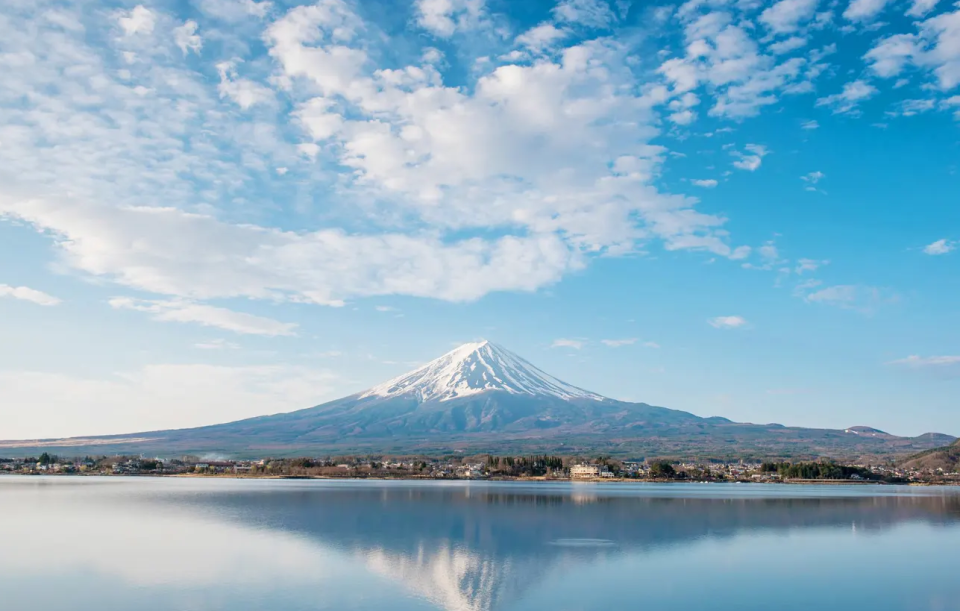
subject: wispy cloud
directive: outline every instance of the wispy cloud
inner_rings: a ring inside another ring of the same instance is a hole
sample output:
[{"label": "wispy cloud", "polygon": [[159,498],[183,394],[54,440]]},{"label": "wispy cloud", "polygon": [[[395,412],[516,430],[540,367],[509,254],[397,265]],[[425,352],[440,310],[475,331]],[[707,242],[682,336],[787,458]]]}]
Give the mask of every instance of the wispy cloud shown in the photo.
[{"label": "wispy cloud", "polygon": [[802,181],[807,182],[806,191],[817,192],[824,193],[817,186],[820,181],[825,177],[825,173],[818,171],[814,171],[800,177]]},{"label": "wispy cloud", "polygon": [[198,26],[197,21],[189,20],[182,25],[173,30],[175,42],[185,56],[191,52],[199,54],[203,45],[201,36],[197,34]]},{"label": "wispy cloud", "polygon": [[920,370],[929,372],[939,376],[951,377],[960,377],[960,355],[923,356],[915,355],[911,355],[905,358],[892,361],[888,364],[916,370]]},{"label": "wispy cloud", "polygon": [[595,28],[604,28],[612,24],[617,18],[606,1],[600,0],[561,0],[553,10],[553,14],[558,21],[577,24]]},{"label": "wispy cloud", "polygon": [[816,271],[816,270],[830,262],[826,260],[817,260],[805,258],[802,258],[797,261],[794,271],[797,275],[803,275],[804,273]]},{"label": "wispy cloud", "polygon": [[693,179],[689,182],[694,185],[699,187],[708,188],[713,188],[718,185],[718,181],[714,179]]},{"label": "wispy cloud", "polygon": [[[803,294],[803,289],[799,287],[797,292],[808,302],[834,306],[857,311],[868,314],[874,312],[881,304],[897,302],[898,298],[896,294],[884,289],[862,285],[834,285]],[[809,289],[817,288],[820,283],[813,281],[805,286]]]},{"label": "wispy cloud", "polygon": [[30,302],[43,306],[52,306],[60,304],[61,300],[46,293],[28,287],[22,286],[15,287],[5,284],[0,284],[0,298],[7,297]]},{"label": "wispy cloud", "polygon": [[461,32],[477,28],[483,21],[485,13],[485,0],[416,0],[415,7],[417,14],[417,23],[431,33],[439,37],[448,38],[457,32]]},{"label": "wispy cloud", "polygon": [[749,323],[741,316],[732,315],[730,316],[719,316],[711,319],[707,322],[712,326],[719,329],[734,329],[744,327]]},{"label": "wispy cloud", "polygon": [[586,341],[574,339],[560,338],[554,340],[550,348],[572,348],[578,350],[582,348]]},{"label": "wispy cloud", "polygon": [[781,0],[766,8],[760,15],[759,20],[774,33],[789,33],[797,31],[801,26],[814,17],[820,0]]},{"label": "wispy cloud", "polygon": [[116,309],[124,309],[150,313],[153,320],[168,322],[193,323],[220,328],[241,334],[272,336],[286,336],[295,335],[296,324],[280,322],[272,319],[234,311],[224,308],[178,300],[145,300],[121,297],[109,300],[109,304]]},{"label": "wispy cloud", "polygon": [[853,113],[857,108],[859,103],[872,97],[878,93],[877,88],[863,80],[858,80],[845,84],[842,91],[839,93],[820,98],[816,102],[816,106],[826,106],[831,108],[835,114],[844,114]]},{"label": "wispy cloud", "polygon": [[852,0],[843,13],[844,18],[853,21],[866,21],[872,19],[884,10],[890,0]]},{"label": "wispy cloud", "polygon": [[940,239],[924,247],[923,252],[929,255],[943,255],[955,250],[958,242],[945,239]]},{"label": "wispy cloud", "polygon": [[604,339],[600,342],[609,347],[618,347],[635,344],[637,340],[636,338],[627,338],[623,339]]},{"label": "wispy cloud", "polygon": [[730,153],[739,159],[733,163],[736,168],[749,171],[755,171],[761,166],[763,157],[769,154],[769,150],[765,146],[756,144],[748,144],[744,147],[747,152],[733,151]]},{"label": "wispy cloud", "polygon": [[150,34],[154,29],[156,22],[156,14],[142,5],[138,5],[129,11],[120,11],[117,15],[117,21],[126,36],[132,36],[138,34]]}]

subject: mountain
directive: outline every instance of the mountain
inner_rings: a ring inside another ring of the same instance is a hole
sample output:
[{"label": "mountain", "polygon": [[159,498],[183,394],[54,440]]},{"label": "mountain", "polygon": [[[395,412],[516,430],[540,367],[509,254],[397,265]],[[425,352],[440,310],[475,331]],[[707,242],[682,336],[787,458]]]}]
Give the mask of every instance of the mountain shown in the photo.
[{"label": "mountain", "polygon": [[604,401],[604,397],[565,383],[549,375],[518,356],[497,345],[487,341],[468,343],[413,371],[388,381],[361,394],[360,398],[414,397],[421,403],[436,401],[441,402],[467,397],[490,391],[499,391],[515,394],[556,398],[564,400],[581,399]]},{"label": "mountain", "polygon": [[907,469],[926,470],[932,470],[943,469],[944,472],[953,472],[960,468],[960,439],[949,446],[928,450],[908,457],[902,461],[901,466]]},{"label": "mountain", "polygon": [[955,438],[935,433],[916,438],[899,437],[865,426],[836,430],[735,423],[722,417],[700,417],[687,412],[649,405],[615,400],[563,382],[500,346],[485,341],[463,345],[412,371],[362,392],[308,409],[198,428],[92,438],[0,444],[23,455],[40,446],[74,452],[214,453],[251,456],[332,453],[374,453],[379,454],[495,451],[499,452],[608,453],[629,456],[670,456],[775,457],[814,456],[855,457],[911,453],[942,446]]},{"label": "mountain", "polygon": [[865,426],[856,426],[845,429],[846,433],[872,437],[882,437],[886,438],[894,436],[881,430]]}]

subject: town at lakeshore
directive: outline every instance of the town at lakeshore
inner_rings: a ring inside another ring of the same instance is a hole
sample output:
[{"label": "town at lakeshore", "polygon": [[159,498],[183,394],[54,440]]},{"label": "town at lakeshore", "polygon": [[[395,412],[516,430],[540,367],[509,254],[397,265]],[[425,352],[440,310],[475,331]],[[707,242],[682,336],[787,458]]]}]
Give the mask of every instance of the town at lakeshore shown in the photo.
[{"label": "town at lakeshore", "polygon": [[141,456],[106,456],[62,457],[44,453],[37,457],[19,458],[0,458],[0,474],[84,476],[192,476],[262,478],[471,480],[547,480],[736,482],[751,483],[795,483],[799,482],[940,485],[960,485],[960,470],[903,468],[894,464],[843,464],[827,460],[803,462],[687,461],[654,460],[624,461],[615,459],[536,455],[530,456],[501,456],[491,455],[431,457],[421,456],[333,456],[322,458],[296,458],[244,460],[187,456],[176,458],[153,458]]}]

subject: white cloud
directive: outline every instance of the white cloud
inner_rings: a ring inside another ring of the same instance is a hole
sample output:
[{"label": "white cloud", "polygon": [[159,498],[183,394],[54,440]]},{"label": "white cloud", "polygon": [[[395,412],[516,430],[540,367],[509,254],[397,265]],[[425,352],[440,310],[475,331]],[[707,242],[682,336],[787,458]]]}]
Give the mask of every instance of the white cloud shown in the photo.
[{"label": "white cloud", "polygon": [[645,347],[654,349],[658,349],[661,347],[658,343],[651,341],[647,341],[643,343],[644,348]]},{"label": "white cloud", "polygon": [[604,0],[561,0],[553,10],[554,18],[559,21],[595,28],[605,28],[613,24],[617,19],[610,7]]},{"label": "white cloud", "polygon": [[138,5],[129,11],[119,11],[117,21],[127,37],[137,34],[148,34],[152,33],[156,23],[156,14],[142,5]]},{"label": "white cloud", "polygon": [[781,93],[799,93],[809,90],[818,73],[814,69],[815,64],[804,58],[792,57],[781,62],[776,55],[762,54],[748,29],[748,23],[733,23],[733,17],[727,12],[717,10],[700,15],[695,8],[677,11],[683,23],[686,42],[686,57],[666,59],[658,70],[676,94],[693,90],[702,82],[714,93],[715,103],[708,113],[712,116],[739,119],[757,115],[763,107],[776,103]]},{"label": "white cloud", "polygon": [[690,181],[693,185],[705,188],[713,188],[718,185],[718,181],[714,179],[693,179]]},{"label": "white cloud", "polygon": [[688,92],[675,99],[670,101],[667,108],[673,112],[668,117],[671,122],[680,125],[689,125],[696,119],[697,114],[690,109],[700,104],[700,98],[692,92]]},{"label": "white cloud", "polygon": [[806,130],[814,130],[820,127],[819,123],[815,120],[806,120],[801,125],[801,129]]},{"label": "white cloud", "polygon": [[906,12],[906,16],[917,17],[922,17],[934,9],[939,2],[939,0],[912,0],[912,4]]},{"label": "white cloud", "polygon": [[897,295],[888,294],[875,287],[859,285],[839,285],[826,287],[803,295],[805,290],[816,288],[820,283],[813,281],[804,286],[798,287],[797,294],[803,297],[806,302],[824,304],[857,311],[868,314],[873,312],[878,306],[884,303],[896,301]]},{"label": "white cloud", "polygon": [[193,299],[244,297],[275,300],[282,299],[337,306],[346,299],[364,296],[402,294],[456,301],[473,300],[495,290],[533,290],[558,280],[564,272],[580,267],[580,260],[557,235],[509,236],[490,242],[472,239],[446,244],[435,237],[394,234],[367,236],[347,234],[337,229],[298,234],[248,225],[231,225],[209,217],[168,208],[110,207],[71,202],[60,203],[37,201],[6,203],[0,198],[0,215],[23,220],[55,235],[55,242],[67,265],[126,286],[155,293]]},{"label": "white cloud", "polygon": [[879,40],[864,57],[871,65],[871,69],[880,76],[886,78],[898,76],[908,64],[931,72],[931,76],[936,79],[941,90],[948,91],[960,84],[960,8],[952,12],[946,12],[916,23],[918,33],[895,34]]},{"label": "white cloud", "polygon": [[914,116],[926,112],[935,108],[936,104],[935,100],[929,99],[912,99],[901,101],[897,106],[897,110],[887,114],[898,114],[907,117]]},{"label": "white cloud", "polygon": [[808,42],[806,38],[798,36],[794,36],[772,44],[768,48],[771,52],[778,55],[788,53],[806,46],[807,42]]},{"label": "white cloud", "polygon": [[929,356],[911,355],[905,358],[892,361],[887,364],[929,373],[942,378],[955,378],[960,377],[960,356],[956,355],[945,355]]},{"label": "white cloud", "polygon": [[191,51],[199,54],[202,48],[202,38],[197,34],[198,26],[197,22],[189,20],[182,25],[173,29],[175,43],[180,48],[185,56]]},{"label": "white cloud", "polygon": [[334,104],[328,99],[321,97],[316,97],[302,104],[292,113],[301,123],[304,129],[314,140],[321,141],[326,140],[338,134],[344,126],[344,118],[334,110]]},{"label": "white cloud", "polygon": [[870,67],[874,73],[883,78],[888,78],[899,75],[903,69],[914,57],[920,53],[919,40],[915,34],[896,34],[883,39],[875,45],[864,55],[864,59],[870,63]]},{"label": "white cloud", "polygon": [[758,169],[762,163],[762,158],[769,154],[768,150],[764,145],[748,144],[744,147],[747,152],[731,151],[731,154],[740,159],[733,162],[734,167],[752,172]]},{"label": "white cloud", "polygon": [[777,261],[779,258],[779,251],[772,241],[771,241],[756,249],[760,256],[768,261]]},{"label": "white cloud", "polygon": [[554,44],[567,37],[568,33],[552,24],[546,23],[534,27],[528,30],[516,38],[516,43],[535,51],[540,51],[552,47]]},{"label": "white cloud", "polygon": [[560,338],[554,340],[550,348],[572,348],[577,350],[581,349],[585,342],[581,340]]},{"label": "white cloud", "polygon": [[825,176],[825,174],[819,171],[815,171],[807,174],[801,177],[801,181],[802,180],[811,184],[811,185],[815,185],[819,183]]},{"label": "white cloud", "polygon": [[143,300],[128,298],[114,298],[109,300],[109,304],[116,309],[128,309],[152,314],[152,320],[168,322],[195,323],[227,330],[242,334],[269,336],[284,336],[295,335],[296,324],[280,322],[272,319],[234,311],[224,308],[188,302],[181,300],[160,301],[156,300]]},{"label": "white cloud", "polygon": [[623,339],[604,339],[600,342],[609,347],[613,347],[614,348],[629,345],[635,344],[637,340],[636,338],[627,338]]},{"label": "white cloud", "polygon": [[[537,290],[582,267],[591,257],[634,253],[657,241],[669,250],[690,249],[741,259],[749,250],[731,243],[724,216],[699,212],[695,198],[661,192],[655,185],[668,149],[651,143],[660,133],[663,107],[678,98],[686,106],[697,96],[672,95],[662,84],[639,81],[628,44],[608,38],[577,42],[532,65],[492,66],[450,86],[430,63],[379,65],[380,35],[340,0],[324,0],[290,9],[268,24],[263,39],[276,73],[264,80],[264,60],[226,43],[227,56],[250,57],[242,66],[260,81],[240,79],[235,62],[220,66],[221,82],[214,82],[184,54],[171,32],[183,23],[158,10],[152,38],[110,36],[119,27],[112,17],[100,29],[89,19],[83,34],[54,27],[20,32],[1,19],[4,62],[10,49],[24,49],[37,59],[33,66],[4,65],[0,102],[6,121],[0,128],[0,216],[23,221],[48,234],[65,265],[105,280],[163,296],[195,300],[241,297],[335,304],[358,297],[403,294],[454,300],[476,299],[496,290]],[[251,2],[202,2],[201,14],[213,14],[229,6],[250,17]],[[267,225],[290,218],[297,231],[283,231]],[[208,45],[214,29],[200,20]],[[336,227],[364,228],[361,235]],[[236,28],[261,26],[251,19]],[[277,168],[290,168],[283,181]]]},{"label": "white cloud", "polygon": [[[662,94],[631,94],[636,78],[619,45],[604,40],[578,44],[563,50],[556,62],[543,60],[531,66],[504,65],[480,77],[471,96],[461,88],[444,88],[437,73],[417,67],[378,73],[365,72],[366,54],[362,49],[338,47],[336,55],[305,37],[303,24],[351,31],[352,17],[311,12],[300,6],[274,25],[267,34],[274,54],[290,78],[303,78],[321,88],[326,98],[334,97],[358,117],[345,122],[336,142],[337,161],[355,174],[359,183],[431,225],[454,228],[523,226],[535,232],[562,231],[575,243],[596,252],[611,247],[617,252],[630,252],[637,237],[669,234],[668,247],[697,242],[726,256],[733,251],[711,236],[716,219],[683,213],[673,203],[650,201],[660,196],[647,184],[657,173],[666,150],[646,142],[656,133],[652,109]],[[627,220],[637,214],[650,222],[644,231]],[[594,143],[585,150],[583,141]],[[418,93],[428,87],[430,95]]]},{"label": "white cloud", "polygon": [[872,19],[885,9],[890,0],[851,0],[843,15],[847,19],[853,21],[867,21]]},{"label": "white cloud", "polygon": [[101,379],[38,371],[0,371],[0,421],[4,422],[4,437],[13,439],[48,438],[81,435],[119,434],[214,424],[266,414],[305,408],[335,397],[337,376],[325,370],[280,365],[225,367],[201,364],[152,364],[138,369],[119,372]]},{"label": "white cloud", "polygon": [[694,64],[683,59],[674,58],[666,61],[659,67],[658,72],[664,76],[672,85],[676,92],[686,92],[698,87],[700,75],[698,67]]},{"label": "white cloud", "polygon": [[209,15],[228,22],[235,23],[251,17],[261,19],[267,16],[273,6],[272,2],[266,1],[244,0],[196,0],[200,10]]},{"label": "white cloud", "polygon": [[823,261],[804,258],[798,260],[794,271],[797,275],[801,275],[807,272],[812,272],[829,263],[829,261],[821,260]]},{"label": "white cloud", "polygon": [[216,66],[220,76],[219,92],[221,98],[228,98],[234,101],[240,107],[245,110],[257,105],[270,103],[274,98],[274,90],[251,80],[237,77],[235,61],[219,62]]},{"label": "white cloud", "polygon": [[954,116],[957,120],[960,120],[960,95],[956,95],[941,101],[941,108],[946,109],[951,109],[956,108]]},{"label": "white cloud", "polygon": [[929,255],[944,255],[956,249],[957,242],[944,239],[940,239],[924,247],[923,252]]},{"label": "white cloud", "polygon": [[720,329],[733,329],[743,327],[747,325],[747,321],[740,316],[718,316],[708,321],[709,324],[714,327]]},{"label": "white cloud", "polygon": [[942,13],[921,23],[922,35],[930,46],[929,50],[919,58],[921,64],[932,68],[942,90],[947,91],[960,84],[960,6],[955,11],[948,13]]},{"label": "white cloud", "polygon": [[52,306],[60,304],[61,300],[43,292],[28,287],[22,286],[16,287],[5,284],[0,284],[0,298],[7,297],[30,302],[43,306]]},{"label": "white cloud", "polygon": [[860,102],[873,97],[878,91],[875,87],[862,80],[858,80],[845,84],[841,93],[835,94],[821,98],[816,101],[816,106],[830,106],[835,114],[840,114],[849,113],[855,110]]},{"label": "white cloud", "polygon": [[804,298],[810,302],[817,302],[835,305],[847,306],[855,302],[858,297],[859,287],[852,285],[839,285],[821,289],[809,294]]},{"label": "white cloud", "polygon": [[670,114],[668,118],[672,122],[678,125],[689,125],[695,121],[697,117],[696,113],[690,110],[682,110]]},{"label": "white cloud", "polygon": [[778,33],[785,33],[794,32],[802,25],[813,17],[820,0],[780,0],[762,12],[758,19],[772,31]]},{"label": "white cloud", "polygon": [[397,308],[390,306],[381,305],[379,306],[375,306],[375,310],[382,313],[386,313],[393,312],[397,311]]},{"label": "white cloud", "polygon": [[741,264],[744,269],[749,269],[769,271],[780,265],[786,264],[786,260],[781,259],[779,251],[773,240],[770,240],[754,250],[760,258],[760,264],[748,263]]},{"label": "white cloud", "polygon": [[951,368],[960,366],[960,356],[955,356],[949,355],[924,357],[917,355],[911,355],[905,358],[892,361],[891,364],[900,365],[915,368]]},{"label": "white cloud", "polygon": [[437,36],[444,37],[449,37],[458,31],[474,29],[481,23],[485,7],[485,0],[416,0],[415,7],[417,14],[417,23],[422,27]]}]

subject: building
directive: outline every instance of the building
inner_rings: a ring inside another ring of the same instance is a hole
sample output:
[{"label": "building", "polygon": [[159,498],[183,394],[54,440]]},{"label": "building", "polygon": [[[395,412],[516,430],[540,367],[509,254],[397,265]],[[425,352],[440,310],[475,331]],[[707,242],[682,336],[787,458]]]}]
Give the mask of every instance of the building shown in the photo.
[{"label": "building", "polygon": [[578,464],[580,465],[575,465],[570,468],[570,473],[571,479],[587,479],[600,477],[601,471],[599,466],[594,465]]}]

